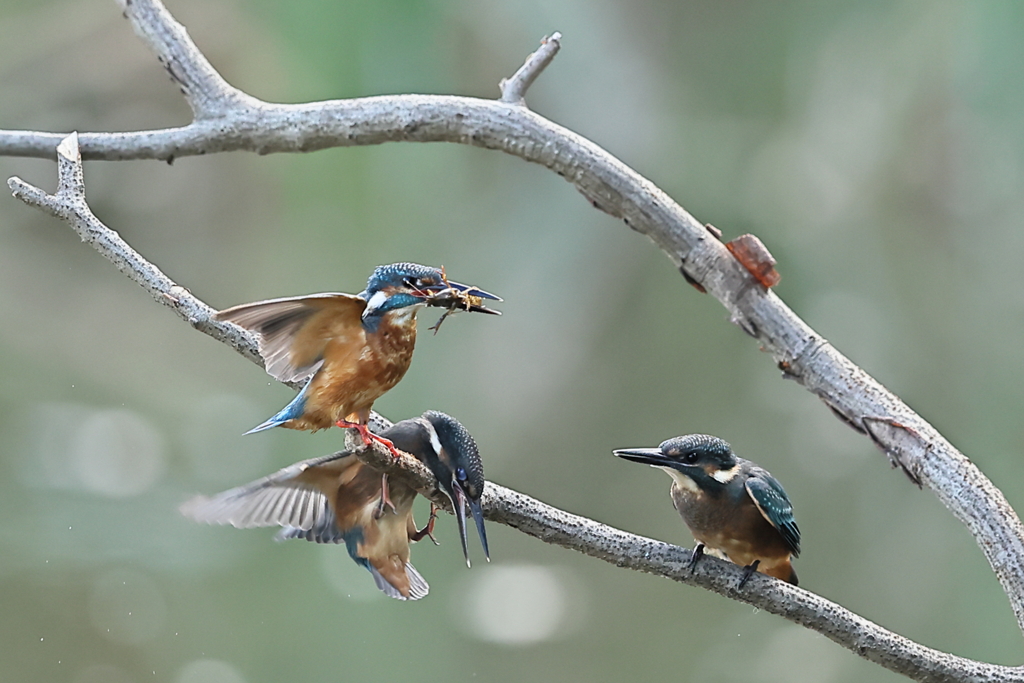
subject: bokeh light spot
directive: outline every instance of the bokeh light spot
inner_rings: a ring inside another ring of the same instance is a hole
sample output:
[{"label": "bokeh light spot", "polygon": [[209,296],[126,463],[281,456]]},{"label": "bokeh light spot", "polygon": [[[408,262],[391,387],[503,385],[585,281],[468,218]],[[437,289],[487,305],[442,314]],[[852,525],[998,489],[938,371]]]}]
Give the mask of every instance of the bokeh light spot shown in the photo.
[{"label": "bokeh light spot", "polygon": [[70,454],[72,464],[85,488],[93,492],[114,497],[134,496],[145,492],[158,480],[165,470],[164,445],[160,434],[150,422],[134,411],[122,410],[105,410],[96,412],[85,419],[72,439]]},{"label": "bokeh light spot", "polygon": [[567,610],[567,588],[556,573],[549,568],[539,565],[517,564],[484,568],[475,575],[465,600],[472,635],[482,640],[517,646],[529,645],[552,638],[564,624]]},{"label": "bokeh light spot", "polygon": [[174,680],[175,683],[245,683],[245,679],[236,667],[222,660],[210,659],[197,659],[185,665],[178,673]]}]

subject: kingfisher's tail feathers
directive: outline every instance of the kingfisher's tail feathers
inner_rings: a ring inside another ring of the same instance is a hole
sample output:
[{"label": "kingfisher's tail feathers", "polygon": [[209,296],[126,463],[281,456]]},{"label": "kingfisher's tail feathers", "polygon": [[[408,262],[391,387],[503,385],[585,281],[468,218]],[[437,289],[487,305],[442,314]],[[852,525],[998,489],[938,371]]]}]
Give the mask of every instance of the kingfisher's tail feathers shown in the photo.
[{"label": "kingfisher's tail feathers", "polygon": [[790,563],[786,563],[778,568],[776,571],[770,574],[774,576],[790,583],[794,585],[798,585],[798,578],[795,570]]},{"label": "kingfisher's tail feathers", "polygon": [[425,597],[429,591],[429,587],[426,581],[410,563],[406,563],[405,567],[410,583],[410,599],[416,600]]},{"label": "kingfisher's tail feathers", "polygon": [[383,592],[390,597],[401,600],[417,600],[426,596],[430,590],[428,584],[411,563],[405,562],[405,574],[409,584],[409,590],[408,595],[404,595],[399,589],[390,582],[371,564],[366,565],[373,576],[376,585]]},{"label": "kingfisher's tail feathers", "polygon": [[289,421],[301,417],[304,413],[310,382],[308,382],[301,391],[283,408],[275,415],[245,433],[247,435],[267,430],[280,426]]},{"label": "kingfisher's tail feathers", "polygon": [[275,427],[279,426],[291,418],[282,419],[278,419],[279,415],[275,415],[274,417],[270,418],[262,423],[244,433],[243,435],[248,435],[268,430]]}]

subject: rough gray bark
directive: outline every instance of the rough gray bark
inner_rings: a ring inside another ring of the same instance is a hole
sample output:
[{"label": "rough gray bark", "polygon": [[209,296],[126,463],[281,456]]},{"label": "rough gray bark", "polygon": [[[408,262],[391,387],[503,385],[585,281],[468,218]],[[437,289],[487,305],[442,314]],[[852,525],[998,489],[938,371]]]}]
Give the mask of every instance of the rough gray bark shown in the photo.
[{"label": "rough gray bark", "polygon": [[[125,16],[179,84],[195,115],[193,123],[180,128],[141,132],[70,135],[0,130],[0,155],[58,158],[61,185],[53,196],[14,177],[8,182],[16,197],[63,219],[121,270],[195,328],[226,343],[259,364],[254,338],[235,327],[210,320],[212,309],[154,267],[93,215],[86,202],[80,156],[93,159],[163,159],[222,151],[291,152],[396,141],[447,141],[500,150],[542,165],[565,177],[594,205],[652,239],[690,279],[700,284],[730,311],[732,319],[768,351],[783,372],[820,397],[841,419],[873,440],[914,481],[929,488],[970,529],[1000,581],[1024,629],[1024,527],[999,490],[929,424],[801,321],[775,294],[761,286],[714,235],[654,185],[595,144],[527,110],[523,99],[527,88],[558,51],[559,35],[554,33],[514,76],[503,83],[499,102],[461,97],[407,95],[289,105],[262,102],[226,84],[158,0],[133,0],[124,6]],[[626,533],[556,509],[499,485],[489,485],[485,503],[488,518],[553,543],[629,568],[654,573],[738,599],[818,631],[861,656],[919,681],[1024,681],[1024,667],[1002,667],[960,658],[918,645],[805,590],[759,575],[738,593],[739,567],[714,559],[703,562],[692,576],[686,569],[688,550]],[[419,467],[370,450],[361,457],[410,480],[427,495],[437,498],[436,483]]]}]

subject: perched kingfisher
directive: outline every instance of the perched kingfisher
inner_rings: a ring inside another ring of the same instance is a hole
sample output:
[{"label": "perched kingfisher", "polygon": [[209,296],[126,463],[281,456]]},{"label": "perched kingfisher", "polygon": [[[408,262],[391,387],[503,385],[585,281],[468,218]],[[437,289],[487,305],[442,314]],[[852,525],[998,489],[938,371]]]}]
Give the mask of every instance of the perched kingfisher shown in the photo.
[{"label": "perched kingfisher", "polygon": [[[299,462],[262,479],[209,497],[197,496],[181,506],[180,511],[189,518],[210,524],[229,524],[237,528],[283,526],[277,540],[301,538],[320,543],[344,543],[353,561],[369,570],[378,588],[391,597],[403,600],[416,600],[428,594],[428,584],[410,562],[410,541],[417,541],[429,534],[433,525],[433,506],[430,524],[417,530],[412,509],[416,491],[394,479],[388,484],[395,509],[388,511],[381,506],[380,473],[361,462],[351,450],[330,455]],[[420,417],[404,420],[383,431],[384,436],[428,466],[451,501],[457,518],[462,546],[468,564],[466,506],[474,518],[485,554],[489,554],[480,500],[485,484],[479,451],[469,432],[455,419],[443,413],[429,410]]]},{"label": "perched kingfisher", "polygon": [[231,322],[259,334],[259,350],[269,374],[284,383],[309,378],[303,389],[283,409],[248,433],[279,427],[315,431],[336,425],[357,430],[366,445],[377,439],[395,451],[385,440],[370,433],[366,425],[374,401],[399,382],[409,368],[416,340],[416,311],[424,305],[445,306],[451,311],[457,308],[492,314],[500,313],[481,305],[481,299],[502,300],[484,291],[448,280],[443,270],[410,263],[377,266],[361,294],[327,293],[242,304],[216,313],[215,319]]},{"label": "perched kingfisher", "polygon": [[612,451],[616,456],[665,470],[672,477],[671,495],[673,504],[697,541],[690,563],[691,571],[702,556],[705,546],[747,569],[739,586],[743,587],[755,570],[797,585],[798,581],[790,559],[800,554],[800,531],[794,519],[791,503],[781,484],[767,471],[753,463],[735,455],[727,442],[713,435],[693,434],[665,440],[658,448],[623,449]]}]

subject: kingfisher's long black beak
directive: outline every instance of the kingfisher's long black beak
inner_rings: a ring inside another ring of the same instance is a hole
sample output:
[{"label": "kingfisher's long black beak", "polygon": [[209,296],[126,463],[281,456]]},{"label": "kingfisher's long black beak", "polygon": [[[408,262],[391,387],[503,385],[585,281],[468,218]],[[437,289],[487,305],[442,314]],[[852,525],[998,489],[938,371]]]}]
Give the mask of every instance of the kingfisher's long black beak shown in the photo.
[{"label": "kingfisher's long black beak", "polygon": [[482,305],[471,304],[471,305],[464,309],[470,312],[476,312],[494,315],[501,315],[500,311],[493,309],[487,307]]},{"label": "kingfisher's long black beak", "polygon": [[[427,305],[432,306],[452,308],[496,315],[501,315],[500,311],[494,310],[480,304],[475,304],[468,301],[467,297],[497,301],[504,301],[499,297],[476,287],[464,285],[450,280],[438,284],[425,286],[422,291],[436,295],[426,301]],[[457,293],[450,296],[443,295],[446,290],[453,290]]]},{"label": "kingfisher's long black beak", "polygon": [[471,567],[468,548],[467,514],[465,509],[468,507],[477,528],[486,559],[490,562],[489,551],[481,505],[479,501],[475,501],[467,497],[458,482],[453,480],[452,488],[454,495],[452,502],[459,530],[461,544],[468,567]]},{"label": "kingfisher's long black beak", "polygon": [[672,466],[672,461],[658,448],[640,448],[636,449],[621,449],[613,450],[613,454],[618,457],[631,461],[658,467]]},{"label": "kingfisher's long black beak", "polygon": [[[467,295],[495,301],[504,301],[501,298],[478,288],[461,284],[453,281],[448,281],[447,285]],[[444,285],[440,286],[443,290]]]},{"label": "kingfisher's long black beak", "polygon": [[455,514],[457,521],[461,544],[467,564],[467,568],[472,566],[469,558],[467,533],[466,524],[466,507],[467,497],[453,476],[452,487],[453,497],[452,501]]},{"label": "kingfisher's long black beak", "polygon": [[480,501],[467,500],[468,505],[475,522],[485,556],[488,562],[490,561],[488,543],[485,528],[483,514]]},{"label": "kingfisher's long black beak", "polygon": [[452,500],[452,507],[455,508],[455,517],[459,524],[459,540],[462,541],[462,553],[466,558],[466,566],[473,566],[469,560],[469,542],[466,537],[466,495],[458,481],[453,476],[452,481],[452,492],[455,496]]}]

